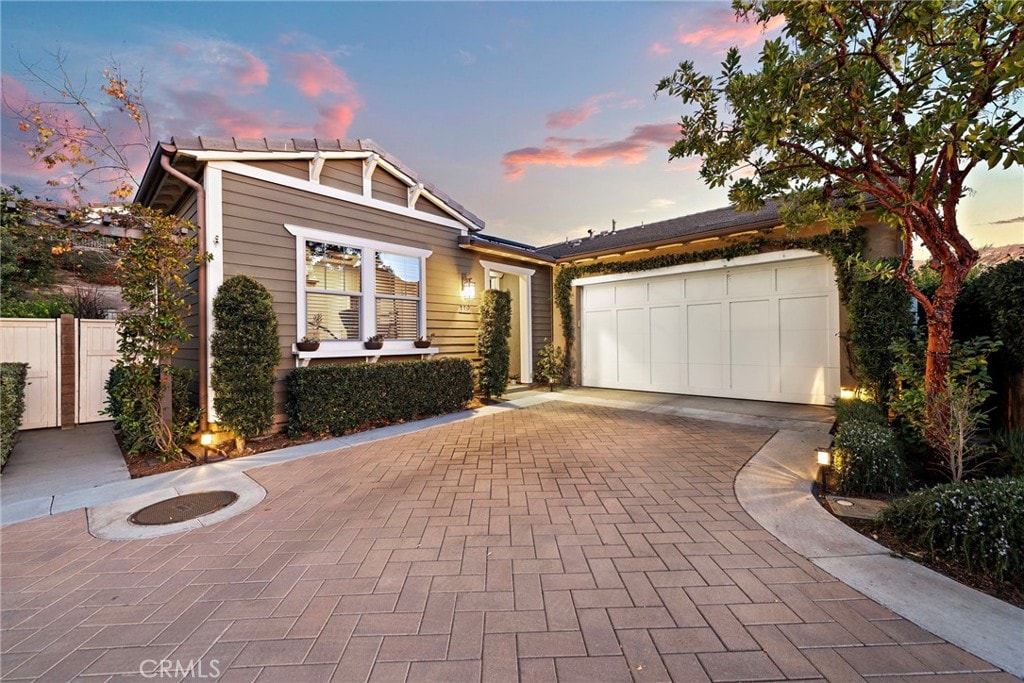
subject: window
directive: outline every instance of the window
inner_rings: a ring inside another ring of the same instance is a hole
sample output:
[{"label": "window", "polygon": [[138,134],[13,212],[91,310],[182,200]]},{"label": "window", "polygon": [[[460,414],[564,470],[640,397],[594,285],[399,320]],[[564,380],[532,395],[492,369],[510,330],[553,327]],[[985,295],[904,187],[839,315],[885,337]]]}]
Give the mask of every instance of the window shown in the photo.
[{"label": "window", "polygon": [[298,274],[298,303],[297,338],[310,334],[318,334],[322,342],[359,342],[377,333],[390,340],[410,341],[425,333],[425,261],[431,251],[289,225],[285,228],[296,237]]}]

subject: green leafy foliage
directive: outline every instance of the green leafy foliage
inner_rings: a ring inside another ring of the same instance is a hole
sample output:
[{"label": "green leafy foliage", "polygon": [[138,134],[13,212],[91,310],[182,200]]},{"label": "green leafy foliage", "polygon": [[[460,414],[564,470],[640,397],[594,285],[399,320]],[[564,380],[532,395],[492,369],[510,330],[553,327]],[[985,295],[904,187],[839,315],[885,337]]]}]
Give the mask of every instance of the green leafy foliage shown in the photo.
[{"label": "green leafy foliage", "polygon": [[[131,413],[123,418],[132,425],[133,444],[126,449],[131,453],[154,450],[168,457],[182,457],[181,442],[176,439],[171,417],[161,412],[164,384],[158,381],[154,386],[149,380],[162,367],[166,368],[182,342],[191,337],[184,321],[191,310],[186,299],[192,292],[184,277],[207,256],[199,252],[193,225],[174,216],[132,204],[118,218],[121,227],[140,231],[141,238],[120,240],[113,249],[119,259],[117,267],[122,285],[122,297],[129,309],[118,316],[118,347],[121,357],[120,364],[128,367],[121,391],[130,392],[109,403],[112,411],[123,405]],[[144,421],[149,434],[133,439],[140,421]],[[118,413],[110,412],[111,416],[118,421]]]},{"label": "green leafy foliage", "polygon": [[243,439],[266,433],[273,424],[275,371],[280,359],[280,344],[278,336],[278,321],[273,306],[273,297],[263,284],[247,276],[236,275],[223,282],[213,302],[215,330],[210,341],[213,359],[211,381],[215,396],[214,405],[220,424]]},{"label": "green leafy foliage", "polygon": [[1024,502],[1024,478],[981,479],[958,484],[947,484],[916,492],[893,503],[883,511],[879,519],[905,540],[926,545],[934,553],[943,557],[963,562],[973,570],[986,573],[1019,586],[1024,582]]},{"label": "green leafy foliage", "polygon": [[[922,450],[929,441],[929,420],[927,408],[924,370],[926,351],[926,341],[919,336],[911,341],[900,340],[894,343],[892,349],[897,359],[894,368],[899,387],[898,394],[889,406],[899,419],[902,438],[915,449]],[[953,342],[951,349],[951,361],[946,383],[970,388],[970,403],[974,411],[980,411],[986,399],[992,395],[991,380],[988,370],[988,357],[1002,345],[986,337],[978,337],[964,342]],[[948,400],[948,391],[944,391],[938,398]],[[941,448],[941,443],[932,443],[937,448]]]},{"label": "green leafy foliage", "polygon": [[998,458],[997,465],[1000,473],[1007,477],[1024,478],[1024,429],[1017,430],[1002,430],[996,433],[993,440]]},{"label": "green leafy foliage", "polygon": [[511,333],[511,296],[509,292],[498,290],[486,290],[483,294],[481,302],[479,327],[477,341],[478,352],[481,360],[479,371],[479,384],[481,392],[487,397],[500,396],[505,392],[509,379],[510,352],[509,337]]},{"label": "green leafy foliage", "polygon": [[861,399],[848,399],[836,398],[833,407],[837,425],[853,420],[881,425],[887,425],[888,421],[881,408],[876,402]]},{"label": "green leafy foliage", "polygon": [[886,425],[858,420],[850,420],[840,424],[834,441],[833,462],[838,492],[849,495],[860,494],[889,493],[904,490],[908,483],[907,467],[894,431]]},{"label": "green leafy foliage", "polygon": [[[162,390],[159,370],[136,365],[116,363],[111,370],[106,383],[107,403],[103,413],[110,416],[120,433],[123,451],[130,457],[156,452],[165,460],[174,454],[161,449],[153,429],[153,423],[159,420],[159,400]],[[201,411],[191,400],[191,386],[195,379],[195,373],[186,368],[178,366],[163,366],[164,373],[170,377],[173,419],[170,429],[172,442],[178,444],[185,443],[198,427]]]},{"label": "green leafy foliage", "polygon": [[54,319],[66,313],[73,313],[73,308],[66,298],[62,297],[35,299],[26,301],[4,298],[0,303],[0,317],[17,318]]},{"label": "green leafy foliage", "polygon": [[25,409],[25,401],[24,394],[28,364],[5,362],[0,364],[0,468],[5,464],[18,440],[20,423]]},{"label": "green leafy foliage", "polygon": [[288,403],[289,433],[295,436],[306,433],[340,435],[358,428],[373,427],[410,420],[418,417],[448,413],[463,409],[473,396],[472,364],[467,360],[456,358],[439,358],[431,361],[395,362],[313,366],[295,369],[288,377],[289,398]]},{"label": "green leafy foliage", "polygon": [[[936,412],[948,372],[953,313],[957,294],[979,255],[959,230],[957,210],[970,174],[980,165],[1009,167],[1024,164],[1024,121],[1017,102],[1024,83],[1024,3],[971,0],[960,2],[897,0],[881,3],[860,0],[832,3],[796,3],[785,0],[733,0],[738,15],[762,25],[784,18],[783,36],[765,41],[754,71],[744,70],[738,47],[729,49],[718,75],[701,74],[689,60],[658,84],[657,91],[681,100],[680,138],[670,149],[671,158],[700,156],[702,180],[711,187],[728,186],[730,199],[742,209],[755,209],[769,199],[781,200],[785,224],[797,227],[823,218],[835,227],[848,226],[870,198],[877,202],[879,218],[902,231],[905,249],[892,274],[923,307],[932,344],[925,365],[926,410]],[[920,239],[939,266],[935,291],[928,296],[915,285],[911,273],[914,237]]]},{"label": "green leafy foliage", "polygon": [[565,356],[562,348],[549,342],[540,351],[534,374],[535,382],[554,384],[561,382],[565,374]]},{"label": "green leafy foliage", "polygon": [[1010,369],[1014,371],[1024,371],[1024,258],[1005,262],[983,271],[972,283],[973,289],[977,289],[991,324],[993,336],[1004,344],[1001,352],[1008,360]]},{"label": "green leafy foliage", "polygon": [[[34,225],[28,220],[31,206],[29,201],[21,196],[18,187],[0,188],[0,254],[0,296],[4,301],[26,299],[34,290],[54,284],[59,269],[54,252],[62,250],[68,239],[68,230],[43,224]],[[7,209],[8,202],[13,202],[15,208]]]}]

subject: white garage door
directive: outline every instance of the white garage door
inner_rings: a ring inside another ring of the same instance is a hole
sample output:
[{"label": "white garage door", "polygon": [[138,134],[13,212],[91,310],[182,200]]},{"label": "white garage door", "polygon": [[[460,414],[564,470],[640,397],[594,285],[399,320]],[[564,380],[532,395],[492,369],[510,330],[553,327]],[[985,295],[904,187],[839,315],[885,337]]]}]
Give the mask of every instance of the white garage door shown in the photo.
[{"label": "white garage door", "polygon": [[641,390],[825,405],[839,392],[838,296],[830,261],[816,253],[802,250],[787,251],[677,267],[635,274],[583,278],[573,283],[582,286],[582,382],[585,386]]}]

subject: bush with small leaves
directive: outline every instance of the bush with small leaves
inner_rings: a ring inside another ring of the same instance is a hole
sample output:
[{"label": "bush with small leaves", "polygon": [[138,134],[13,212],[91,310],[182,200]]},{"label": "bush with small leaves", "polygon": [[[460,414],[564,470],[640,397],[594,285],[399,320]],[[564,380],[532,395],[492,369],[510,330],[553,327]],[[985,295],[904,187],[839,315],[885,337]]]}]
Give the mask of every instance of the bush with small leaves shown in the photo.
[{"label": "bush with small leaves", "polygon": [[956,484],[947,484],[916,492],[891,504],[881,513],[880,520],[902,538],[928,546],[934,554],[965,563],[969,569],[991,575],[1019,586],[1024,583],[1024,480],[1016,478],[978,480]]},{"label": "bush with small leaves", "polygon": [[511,296],[509,292],[498,290],[487,290],[483,294],[478,335],[478,350],[481,360],[479,371],[479,382],[480,390],[486,397],[501,396],[507,388],[509,379],[510,351],[509,338],[511,331]]},{"label": "bush with small leaves", "polygon": [[28,365],[24,363],[0,362],[0,468],[5,464],[19,437],[19,429],[25,406],[25,400],[24,395]]},{"label": "bush with small leaves", "polygon": [[891,493],[905,489],[908,482],[907,467],[894,431],[889,426],[858,420],[850,420],[840,425],[834,441],[834,469],[838,492],[849,495],[860,494]]},{"label": "bush with small leaves", "polygon": [[857,420],[886,426],[887,420],[881,408],[878,404],[871,401],[856,398],[852,399],[837,398],[834,402],[834,411],[836,422],[840,424],[853,420]]}]

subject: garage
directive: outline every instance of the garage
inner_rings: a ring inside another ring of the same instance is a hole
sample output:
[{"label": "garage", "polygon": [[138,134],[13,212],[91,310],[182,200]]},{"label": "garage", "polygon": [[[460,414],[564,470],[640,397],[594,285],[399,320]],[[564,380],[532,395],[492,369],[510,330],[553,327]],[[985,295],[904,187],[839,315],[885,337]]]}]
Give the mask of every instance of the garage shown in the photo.
[{"label": "garage", "polygon": [[830,261],[819,254],[804,250],[789,250],[725,260],[704,262],[636,273],[577,278],[573,284],[581,288],[581,378],[584,386],[810,404],[828,404],[839,392],[840,362],[838,294]]}]

